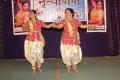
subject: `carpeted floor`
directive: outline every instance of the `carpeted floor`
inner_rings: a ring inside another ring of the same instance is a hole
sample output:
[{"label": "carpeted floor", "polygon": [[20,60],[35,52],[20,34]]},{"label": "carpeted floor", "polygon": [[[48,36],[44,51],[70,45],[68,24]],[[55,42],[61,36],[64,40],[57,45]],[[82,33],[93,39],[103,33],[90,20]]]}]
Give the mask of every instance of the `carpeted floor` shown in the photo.
[{"label": "carpeted floor", "polygon": [[117,57],[108,58],[110,57],[99,57],[97,58],[83,58],[81,63],[78,65],[79,69],[79,71],[80,72],[76,73],[73,71],[72,70],[70,74],[66,73],[66,69],[64,64],[62,63],[61,59],[46,59],[45,62],[42,67],[42,71],[36,74],[32,74],[31,67],[30,63],[29,63],[25,60],[9,60],[11,59],[5,60],[1,59],[0,62],[0,80],[120,80],[120,59],[119,57],[115,58]]}]

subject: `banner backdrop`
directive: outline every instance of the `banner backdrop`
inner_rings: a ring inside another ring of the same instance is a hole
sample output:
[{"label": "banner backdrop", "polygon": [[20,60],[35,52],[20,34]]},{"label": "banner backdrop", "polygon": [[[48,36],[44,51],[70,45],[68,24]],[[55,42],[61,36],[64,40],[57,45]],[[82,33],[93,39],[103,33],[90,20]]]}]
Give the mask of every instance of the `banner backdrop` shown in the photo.
[{"label": "banner backdrop", "polygon": [[37,12],[38,10],[38,19],[39,19],[45,22],[52,22],[64,19],[64,10],[69,7],[74,9],[75,13],[75,18],[76,18],[82,21],[86,21],[87,19],[87,13],[86,15],[87,11],[86,12],[87,8],[87,4],[86,0],[30,0],[31,2],[31,8],[36,10]]},{"label": "banner backdrop", "polygon": [[[105,0],[100,0],[102,1],[101,3],[96,0],[14,0],[14,1],[12,0],[12,4],[13,18],[13,29],[14,35],[20,35],[25,34],[29,31],[28,27],[25,26],[28,24],[24,24],[29,20],[29,10],[33,9],[37,11],[37,17],[38,19],[43,21],[44,22],[52,22],[59,21],[63,20],[65,16],[64,15],[64,10],[67,8],[73,8],[75,12],[75,18],[81,21],[83,21],[87,24],[89,24],[89,27],[87,28],[87,32],[106,32],[106,15]],[[102,6],[101,7],[98,11],[98,6]],[[98,21],[100,20],[101,22]]]}]

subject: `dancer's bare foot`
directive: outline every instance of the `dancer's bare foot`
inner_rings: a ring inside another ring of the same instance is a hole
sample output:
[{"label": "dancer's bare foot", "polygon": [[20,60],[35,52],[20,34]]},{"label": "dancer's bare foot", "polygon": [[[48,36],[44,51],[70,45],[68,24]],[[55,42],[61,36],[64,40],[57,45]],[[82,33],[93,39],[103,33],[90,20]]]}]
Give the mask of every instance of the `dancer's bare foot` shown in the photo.
[{"label": "dancer's bare foot", "polygon": [[70,69],[67,69],[67,73],[70,73],[71,72]]},{"label": "dancer's bare foot", "polygon": [[76,68],[74,68],[72,69],[76,72],[78,72],[80,71]]},{"label": "dancer's bare foot", "polygon": [[37,69],[38,73],[39,72],[41,71],[41,67],[38,66]]},{"label": "dancer's bare foot", "polygon": [[78,65],[73,65],[73,69],[75,72],[79,72],[77,66]]},{"label": "dancer's bare foot", "polygon": [[34,69],[32,69],[32,72],[34,76],[37,72],[36,68]]},{"label": "dancer's bare foot", "polygon": [[71,66],[70,65],[66,65],[67,71],[67,73],[70,73],[71,71]]}]

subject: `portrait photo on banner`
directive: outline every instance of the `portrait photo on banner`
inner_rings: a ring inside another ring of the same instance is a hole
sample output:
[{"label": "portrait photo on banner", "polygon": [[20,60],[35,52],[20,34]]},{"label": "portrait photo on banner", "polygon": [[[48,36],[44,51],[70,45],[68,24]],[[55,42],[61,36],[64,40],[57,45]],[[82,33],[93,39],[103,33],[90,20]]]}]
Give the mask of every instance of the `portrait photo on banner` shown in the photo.
[{"label": "portrait photo on banner", "polygon": [[90,0],[86,1],[88,2],[88,19],[87,24],[88,22],[89,26],[87,29],[87,32],[106,32],[106,0]]},{"label": "portrait photo on banner", "polygon": [[12,4],[12,9],[13,23],[13,31],[14,35],[21,35],[26,34],[29,30],[28,24],[29,16],[29,12],[31,5],[30,4],[30,0],[11,0]]}]

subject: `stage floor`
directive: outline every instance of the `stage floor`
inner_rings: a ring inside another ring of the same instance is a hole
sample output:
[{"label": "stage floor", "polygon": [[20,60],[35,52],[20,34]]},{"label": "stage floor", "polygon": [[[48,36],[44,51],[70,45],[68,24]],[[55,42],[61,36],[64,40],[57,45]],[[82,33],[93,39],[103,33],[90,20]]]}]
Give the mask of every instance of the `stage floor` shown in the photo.
[{"label": "stage floor", "polygon": [[72,70],[70,74],[66,73],[66,69],[64,64],[62,63],[61,59],[45,59],[45,62],[42,67],[42,71],[34,75],[32,74],[31,67],[30,63],[29,63],[25,60],[8,59],[6,60],[1,59],[0,62],[0,80],[120,80],[120,58],[118,57],[99,57],[95,58],[83,58],[81,63],[78,65],[79,69],[79,71],[80,72],[76,73],[73,71]]}]

